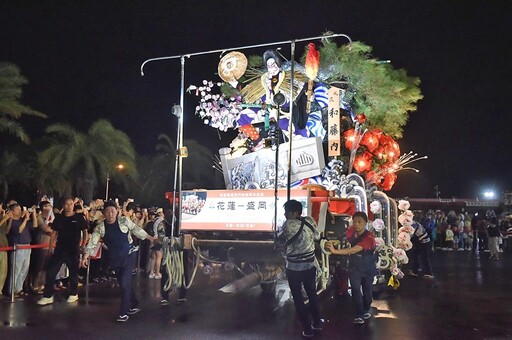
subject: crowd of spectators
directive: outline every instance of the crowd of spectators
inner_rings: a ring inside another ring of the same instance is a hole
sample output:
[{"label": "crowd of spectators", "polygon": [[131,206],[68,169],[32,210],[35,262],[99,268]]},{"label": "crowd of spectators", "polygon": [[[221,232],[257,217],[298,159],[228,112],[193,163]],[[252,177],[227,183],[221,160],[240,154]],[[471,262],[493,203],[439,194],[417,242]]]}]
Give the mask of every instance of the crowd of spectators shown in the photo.
[{"label": "crowd of spectators", "polygon": [[[50,199],[42,197],[38,206],[26,207],[13,200],[0,204],[0,299],[11,295],[13,287],[15,297],[19,298],[29,294],[43,294],[46,277],[48,262],[55,248],[58,233],[52,228],[56,217],[63,212],[63,207],[54,207]],[[162,208],[152,207],[145,208],[138,206],[133,200],[129,199],[121,204],[115,200],[119,214],[126,216],[152,236],[161,236],[168,232],[171,223],[170,214],[166,216]],[[161,279],[162,250],[158,240],[152,242],[148,240],[133,240],[139,247],[137,263],[133,269],[134,273],[138,271],[145,272],[150,279]],[[84,235],[90,235],[94,229],[104,218],[102,212],[104,201],[98,198],[86,205],[80,197],[73,199],[75,213],[86,221],[88,233]],[[90,272],[91,282],[113,280],[113,274],[106,261],[104,254],[109,250],[104,247],[98,247],[96,256],[91,257]],[[64,263],[61,269],[55,277],[55,290],[65,289],[69,284],[69,270]],[[85,282],[86,270],[82,267],[79,272],[80,286]],[[86,245],[87,236],[80,241],[81,253]],[[12,248],[16,245],[17,249],[15,258]],[[14,287],[10,286],[14,275]]]},{"label": "crowd of spectators", "polygon": [[453,209],[446,213],[440,210],[430,210],[425,213],[420,211],[416,213],[415,219],[422,224],[429,234],[432,242],[433,250],[456,251],[466,251],[489,252],[492,259],[499,259],[499,253],[503,251],[505,244],[504,240],[508,232],[512,227],[512,215],[502,214],[498,216],[493,210],[488,210],[484,213],[474,213],[464,212],[456,213]]}]

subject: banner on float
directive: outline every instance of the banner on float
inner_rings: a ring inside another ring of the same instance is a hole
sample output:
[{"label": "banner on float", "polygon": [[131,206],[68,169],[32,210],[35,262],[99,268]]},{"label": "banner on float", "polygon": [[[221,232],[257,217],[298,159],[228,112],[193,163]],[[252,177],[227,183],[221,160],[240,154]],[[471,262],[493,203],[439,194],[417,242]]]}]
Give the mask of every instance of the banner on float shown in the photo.
[{"label": "banner on float", "polygon": [[328,156],[331,157],[340,156],[341,152],[340,132],[340,89],[333,87],[331,87],[328,92],[328,132]]},{"label": "banner on float", "polygon": [[[182,213],[181,230],[188,231],[232,231],[255,232],[272,232],[275,210],[275,203],[274,190],[260,190],[199,190],[182,192]],[[311,213],[309,190],[291,190],[290,197],[303,203],[303,216]],[[278,191],[277,212],[277,225],[279,229],[285,219],[283,206],[287,199],[287,190],[282,188]]]}]

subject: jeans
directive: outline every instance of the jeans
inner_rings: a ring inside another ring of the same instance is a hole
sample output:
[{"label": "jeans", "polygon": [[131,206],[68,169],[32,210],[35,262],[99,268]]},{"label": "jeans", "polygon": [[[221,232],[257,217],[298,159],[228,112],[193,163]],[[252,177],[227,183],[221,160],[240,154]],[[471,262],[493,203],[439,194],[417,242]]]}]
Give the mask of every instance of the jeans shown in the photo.
[{"label": "jeans", "polygon": [[362,318],[364,314],[369,312],[373,298],[372,297],[373,276],[368,276],[362,275],[358,270],[350,269],[349,275],[351,287],[352,297],[355,309],[355,318]]},{"label": "jeans", "polygon": [[70,286],[69,295],[77,295],[78,283],[79,255],[78,248],[76,252],[72,252],[58,251],[53,254],[50,259],[47,267],[46,276],[46,281],[44,291],[44,297],[52,297],[54,293],[54,289],[55,279],[57,274],[61,268],[63,264],[67,264],[66,265],[69,270],[69,278]]},{"label": "jeans", "polygon": [[[321,322],[318,300],[316,289],[316,268],[315,267],[302,271],[297,271],[286,269],[286,273],[289,285],[293,298],[295,307],[300,320],[305,331],[306,330],[311,330],[311,322],[309,319],[309,314],[312,313],[313,321],[317,324]],[[304,299],[302,293],[302,287],[303,285],[309,300],[309,309],[304,302]]]},{"label": "jeans", "polygon": [[[14,292],[17,293],[21,292],[23,289],[23,285],[28,273],[30,262],[31,249],[18,249],[16,252],[16,261],[14,267]],[[14,251],[11,255],[14,256]]]},{"label": "jeans", "polygon": [[126,315],[129,310],[138,306],[138,301],[135,294],[132,283],[132,270],[134,266],[136,258],[136,251],[128,255],[128,259],[122,267],[118,267],[114,268],[117,280],[119,284],[121,291],[121,303],[119,315]]}]

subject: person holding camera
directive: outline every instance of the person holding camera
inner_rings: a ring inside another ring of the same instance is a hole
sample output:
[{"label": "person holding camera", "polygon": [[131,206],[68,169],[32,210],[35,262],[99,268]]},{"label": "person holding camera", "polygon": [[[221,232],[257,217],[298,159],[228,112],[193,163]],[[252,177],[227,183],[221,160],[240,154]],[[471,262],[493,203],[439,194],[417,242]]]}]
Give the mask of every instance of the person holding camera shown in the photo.
[{"label": "person holding camera", "polygon": [[[30,246],[32,238],[31,237],[30,228],[38,228],[36,209],[35,205],[28,209],[25,207],[22,208],[18,203],[12,203],[8,208],[11,213],[10,225],[9,240],[11,245],[24,246]],[[19,297],[26,294],[23,290],[23,285],[28,273],[30,265],[31,249],[16,249],[16,260],[14,264],[14,287],[11,287],[11,293],[13,288],[15,296]]]}]

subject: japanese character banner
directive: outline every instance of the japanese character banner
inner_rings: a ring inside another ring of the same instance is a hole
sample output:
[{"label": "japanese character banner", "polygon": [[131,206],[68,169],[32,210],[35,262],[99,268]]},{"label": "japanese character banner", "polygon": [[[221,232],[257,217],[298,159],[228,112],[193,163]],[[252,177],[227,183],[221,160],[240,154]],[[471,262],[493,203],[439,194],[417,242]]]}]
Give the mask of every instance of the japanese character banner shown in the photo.
[{"label": "japanese character banner", "polygon": [[328,157],[339,156],[341,152],[340,135],[340,88],[331,87],[328,91],[328,145]]}]

